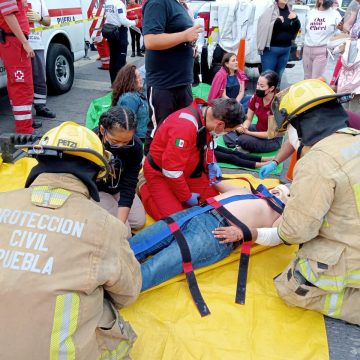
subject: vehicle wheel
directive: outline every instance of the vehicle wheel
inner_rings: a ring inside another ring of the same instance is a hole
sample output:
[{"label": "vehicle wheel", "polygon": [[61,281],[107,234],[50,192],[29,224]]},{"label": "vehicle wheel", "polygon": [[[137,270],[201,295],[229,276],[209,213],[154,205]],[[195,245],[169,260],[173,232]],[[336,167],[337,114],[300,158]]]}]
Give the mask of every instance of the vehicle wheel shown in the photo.
[{"label": "vehicle wheel", "polygon": [[62,44],[54,43],[49,45],[49,48],[47,53],[46,68],[47,82],[49,93],[57,95],[62,94],[68,92],[71,88],[73,84],[74,78],[74,66],[73,59],[71,53],[67,47]]}]

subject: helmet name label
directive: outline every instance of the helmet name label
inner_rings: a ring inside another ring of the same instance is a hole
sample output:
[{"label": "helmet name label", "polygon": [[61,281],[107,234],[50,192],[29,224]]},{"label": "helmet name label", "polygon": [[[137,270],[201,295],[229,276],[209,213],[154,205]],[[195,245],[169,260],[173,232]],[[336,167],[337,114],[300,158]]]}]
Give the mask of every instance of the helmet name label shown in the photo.
[{"label": "helmet name label", "polygon": [[78,147],[76,142],[64,139],[60,139],[59,138],[57,146],[58,145],[59,146],[67,147],[76,148]]}]

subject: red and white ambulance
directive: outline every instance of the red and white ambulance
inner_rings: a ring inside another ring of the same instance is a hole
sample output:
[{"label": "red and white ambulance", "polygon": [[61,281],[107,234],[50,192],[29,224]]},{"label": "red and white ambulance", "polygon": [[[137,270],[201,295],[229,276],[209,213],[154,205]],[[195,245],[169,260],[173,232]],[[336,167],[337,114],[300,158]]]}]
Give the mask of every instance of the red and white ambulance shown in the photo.
[{"label": "red and white ambulance", "polygon": [[[42,37],[45,48],[46,68],[47,80],[49,92],[53,94],[61,94],[69,91],[72,86],[74,78],[74,62],[84,57],[91,41],[99,32],[102,25],[103,18],[102,18],[105,0],[44,0],[49,11],[49,15],[51,18],[51,24],[49,28],[43,28],[43,32]],[[6,74],[4,66],[0,57],[0,88],[6,87]]]}]

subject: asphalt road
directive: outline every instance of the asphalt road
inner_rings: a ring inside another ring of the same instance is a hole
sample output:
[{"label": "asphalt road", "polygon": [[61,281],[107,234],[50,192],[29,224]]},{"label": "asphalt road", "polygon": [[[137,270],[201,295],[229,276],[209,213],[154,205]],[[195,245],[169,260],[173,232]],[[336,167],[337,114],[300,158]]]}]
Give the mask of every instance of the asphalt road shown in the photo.
[{"label": "asphalt road", "polygon": [[[108,71],[98,69],[100,62],[96,61],[97,57],[97,52],[89,51],[89,59],[83,59],[75,63],[75,78],[73,87],[68,93],[57,96],[48,96],[47,103],[48,108],[57,114],[56,119],[46,119],[34,116],[34,118],[43,122],[43,131],[48,130],[64,121],[73,121],[81,124],[85,124],[86,115],[90,102],[94,99],[102,96],[111,91],[110,86],[110,79]],[[0,133],[9,132],[14,132],[14,122],[8,98],[4,91],[0,96]],[[136,57],[134,58],[128,57],[128,63],[133,63],[140,67],[144,62],[144,58]]]},{"label": "asphalt road", "polygon": [[[68,93],[58,96],[48,96],[48,107],[56,113],[57,117],[53,120],[38,118],[43,121],[43,131],[48,130],[64,121],[74,121],[81,124],[85,124],[86,113],[90,103],[94,99],[102,96],[110,91],[110,80],[108,71],[98,69],[100,62],[96,60],[97,56],[97,52],[89,52],[89,59],[84,59],[77,62],[75,66],[75,79],[73,87]],[[348,324],[337,320],[326,318],[326,329],[328,336],[330,360],[360,360],[360,327]],[[0,96],[0,134],[6,132],[14,132],[14,123],[9,102],[4,91]],[[286,69],[282,81],[281,88],[284,88],[294,83],[303,79],[303,72],[301,62],[297,62],[295,67]],[[248,75],[254,78],[250,78],[249,84],[247,92],[251,94],[254,88],[258,74],[257,70],[250,70]],[[329,80],[334,66],[334,61],[329,60],[325,73],[325,77]],[[136,57],[132,58],[128,57],[128,63],[134,63],[138,66],[143,65],[145,59]],[[359,309],[354,309],[354,311],[359,311]],[[312,359],[316,360],[316,356]]]}]

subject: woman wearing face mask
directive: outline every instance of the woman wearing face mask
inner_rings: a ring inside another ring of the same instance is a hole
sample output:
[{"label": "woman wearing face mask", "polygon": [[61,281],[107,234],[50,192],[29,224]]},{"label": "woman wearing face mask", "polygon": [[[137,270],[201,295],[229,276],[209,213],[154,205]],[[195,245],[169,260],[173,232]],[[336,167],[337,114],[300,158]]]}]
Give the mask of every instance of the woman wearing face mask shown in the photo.
[{"label": "woman wearing face mask", "polygon": [[103,143],[106,150],[111,153],[112,174],[97,183],[100,197],[100,206],[107,210],[113,215],[126,224],[129,229],[129,237],[131,237],[131,229],[138,229],[144,226],[145,222],[145,210],[139,198],[135,192],[143,156],[142,143],[135,134],[136,124],[136,120],[134,112],[128,108],[115,106],[101,115],[98,128],[94,129]]},{"label": "woman wearing face mask", "polygon": [[[272,115],[271,106],[273,100],[276,92],[276,88],[279,79],[277,74],[273,71],[269,70],[261,74],[258,80],[255,94],[253,95],[248,104],[247,120],[235,131],[242,135],[240,135],[237,140],[238,145],[243,149],[252,152],[258,153],[271,152],[280,148],[282,139],[280,136],[273,139],[268,139],[267,131],[268,125],[268,119],[269,115]],[[258,120],[256,125],[252,124],[252,121],[255,114]]]},{"label": "woman wearing face mask", "polygon": [[261,56],[261,60],[262,70],[273,70],[279,75],[279,82],[276,86],[280,86],[281,78],[289,58],[292,40],[296,37],[301,25],[296,13],[290,10],[287,4],[288,0],[275,0],[272,6],[267,9],[259,18],[257,29],[257,45],[258,51]]},{"label": "woman wearing face mask", "polygon": [[342,19],[340,13],[333,8],[333,0],[317,0],[315,8],[308,12],[304,26],[297,40],[297,57],[300,58],[300,53],[303,46],[303,56],[304,78],[307,79],[313,79],[321,77],[326,69],[327,59],[327,44],[329,39],[338,31],[337,28]]},{"label": "woman wearing face mask", "polygon": [[119,71],[112,86],[113,90],[112,95],[112,106],[127,107],[135,113],[137,123],[135,132],[137,137],[144,141],[147,129],[147,125],[149,120],[149,110],[147,98],[143,90],[142,78],[140,72],[134,64],[127,64]]},{"label": "woman wearing face mask", "polygon": [[248,111],[247,104],[250,99],[250,96],[245,96],[245,86],[248,79],[243,71],[238,68],[238,63],[236,54],[231,53],[227,53],[223,56],[220,70],[216,74],[212,82],[210,90],[208,97],[208,101],[212,101],[213,99],[222,97],[227,98],[231,98],[235,99],[243,106],[244,112]]}]

